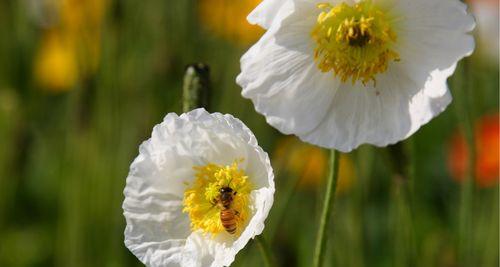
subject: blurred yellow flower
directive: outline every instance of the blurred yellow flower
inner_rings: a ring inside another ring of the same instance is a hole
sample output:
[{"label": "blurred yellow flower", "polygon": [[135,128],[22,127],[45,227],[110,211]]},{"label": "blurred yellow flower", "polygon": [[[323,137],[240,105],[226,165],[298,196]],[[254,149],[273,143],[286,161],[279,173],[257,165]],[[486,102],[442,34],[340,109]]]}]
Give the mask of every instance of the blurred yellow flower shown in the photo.
[{"label": "blurred yellow flower", "polygon": [[261,36],[264,31],[259,27],[248,23],[246,19],[247,15],[262,1],[259,0],[200,0],[198,6],[200,21],[204,27],[215,35],[221,37],[239,45],[247,45],[257,40]]},{"label": "blurred yellow flower", "polygon": [[78,50],[78,63],[82,73],[94,73],[97,69],[100,58],[100,53],[102,28],[102,24],[108,2],[104,0],[60,0],[61,2],[61,18],[62,28],[69,40],[73,42],[74,49]]},{"label": "blurred yellow flower", "polygon": [[[278,141],[277,147],[274,154],[274,161],[278,170],[286,170],[292,175],[299,176],[299,189],[311,189],[322,185],[324,177],[327,175],[328,167],[328,155],[327,151],[315,146],[302,142],[294,137],[286,137]],[[337,193],[344,193],[350,189],[357,179],[354,164],[347,154],[341,154],[339,170],[339,178],[337,186]]]},{"label": "blurred yellow flower", "polygon": [[47,32],[43,37],[37,54],[35,58],[34,70],[36,81],[42,87],[51,91],[58,92],[69,90],[76,81],[77,79],[77,68],[75,56],[75,52],[64,38],[57,32]]},{"label": "blurred yellow flower", "polygon": [[34,69],[35,79],[43,89],[54,92],[59,92],[69,90],[81,79],[94,74],[99,66],[101,38],[101,28],[108,1],[94,0],[53,0],[54,13],[58,15],[58,21],[42,34],[42,40],[38,49],[34,64]]}]

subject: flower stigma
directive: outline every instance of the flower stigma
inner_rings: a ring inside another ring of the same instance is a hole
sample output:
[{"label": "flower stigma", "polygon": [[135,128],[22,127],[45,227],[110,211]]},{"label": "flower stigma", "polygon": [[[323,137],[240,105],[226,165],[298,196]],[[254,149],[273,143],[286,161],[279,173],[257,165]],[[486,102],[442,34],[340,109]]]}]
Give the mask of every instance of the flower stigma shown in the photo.
[{"label": "flower stigma", "polygon": [[249,206],[250,200],[250,193],[252,189],[252,185],[249,180],[244,171],[237,166],[243,160],[236,160],[230,165],[224,166],[212,163],[202,166],[197,166],[193,167],[196,172],[193,184],[185,190],[183,202],[184,207],[183,212],[188,213],[191,223],[191,228],[193,231],[200,230],[205,233],[215,235],[225,231],[220,218],[221,206],[217,204],[220,194],[220,189],[224,187],[230,187],[235,193],[230,208],[238,212],[235,217],[236,227],[236,234],[239,235],[243,229],[250,212]]},{"label": "flower stigma", "polygon": [[400,61],[399,54],[393,49],[397,39],[397,35],[393,29],[387,13],[375,5],[369,0],[363,0],[352,5],[342,3],[334,6],[328,3],[319,4],[318,8],[322,10],[317,18],[317,22],[312,31],[311,35],[316,44],[314,56],[319,68],[322,72],[332,71],[344,82],[351,80],[353,84],[358,80],[365,84],[370,81],[376,82],[375,75],[387,71],[389,61]]}]

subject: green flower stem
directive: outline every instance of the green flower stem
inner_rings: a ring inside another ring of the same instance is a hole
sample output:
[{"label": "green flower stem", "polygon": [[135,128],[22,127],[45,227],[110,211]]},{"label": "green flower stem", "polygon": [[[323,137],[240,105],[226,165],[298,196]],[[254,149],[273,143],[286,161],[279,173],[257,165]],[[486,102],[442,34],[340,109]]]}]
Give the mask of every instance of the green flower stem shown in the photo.
[{"label": "green flower stem", "polygon": [[256,241],[262,256],[264,263],[265,267],[274,267],[276,266],[273,255],[272,256],[271,250],[268,243],[266,241],[262,234],[256,237]]},{"label": "green flower stem", "polygon": [[415,228],[413,224],[414,218],[413,214],[415,209],[413,200],[414,190],[413,186],[416,172],[414,147],[415,140],[412,138],[404,142],[400,142],[390,146],[386,149],[393,177],[392,181],[391,216],[394,238],[394,254],[394,266],[413,266],[417,265],[417,257],[415,235]]},{"label": "green flower stem", "polygon": [[327,239],[328,227],[331,223],[331,215],[333,211],[335,195],[336,187],[338,178],[339,160],[339,152],[335,150],[331,150],[330,161],[330,167],[329,174],[327,180],[326,191],[323,206],[315,247],[313,262],[313,267],[320,267],[323,265]]},{"label": "green flower stem", "polygon": [[208,110],[209,109],[210,83],[210,73],[209,68],[207,65],[200,63],[196,64],[190,65],[186,68],[184,79],[183,90],[183,112],[187,112],[196,108],[203,107]]},{"label": "green flower stem", "polygon": [[457,116],[460,122],[461,127],[465,137],[468,153],[467,172],[461,188],[459,215],[459,245],[461,254],[460,264],[464,266],[474,265],[471,261],[472,242],[472,207],[474,196],[474,186],[476,158],[476,151],[473,120],[474,114],[473,99],[473,90],[471,72],[470,59],[465,59],[458,67],[453,80]]}]

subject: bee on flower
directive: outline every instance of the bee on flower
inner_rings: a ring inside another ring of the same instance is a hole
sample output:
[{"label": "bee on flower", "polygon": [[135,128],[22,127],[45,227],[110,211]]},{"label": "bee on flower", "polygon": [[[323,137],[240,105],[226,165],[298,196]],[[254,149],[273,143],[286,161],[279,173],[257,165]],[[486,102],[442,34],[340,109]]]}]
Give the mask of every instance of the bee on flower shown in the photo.
[{"label": "bee on flower", "polygon": [[347,0],[343,1],[265,0],[248,15],[249,22],[261,26],[267,30],[260,40],[241,57],[241,71],[236,80],[242,88],[242,95],[252,100],[257,111],[266,116],[267,122],[285,134],[294,134],[304,141],[320,146],[347,152],[365,143],[383,146],[405,139],[444,110],[452,99],[445,80],[454,72],[457,62],[462,58],[471,54],[474,48],[474,38],[468,33],[474,28],[475,23],[465,4],[457,0]]},{"label": "bee on flower", "polygon": [[146,266],[229,266],[234,260],[236,255],[247,243],[250,239],[262,233],[265,220],[273,203],[274,187],[274,176],[267,153],[260,148],[253,134],[242,122],[230,115],[224,115],[217,113],[210,114],[203,109],[197,109],[179,116],[173,113],[168,114],[162,122],[154,127],[152,136],[140,146],[139,154],[131,165],[124,192],[125,198],[123,205],[124,213],[127,223],[125,231],[125,244]]}]

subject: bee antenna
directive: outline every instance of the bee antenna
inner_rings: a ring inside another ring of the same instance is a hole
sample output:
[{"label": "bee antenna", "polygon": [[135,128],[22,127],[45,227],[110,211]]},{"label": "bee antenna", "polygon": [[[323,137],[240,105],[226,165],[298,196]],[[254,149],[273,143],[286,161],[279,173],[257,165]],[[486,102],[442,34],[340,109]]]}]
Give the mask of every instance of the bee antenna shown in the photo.
[{"label": "bee antenna", "polygon": [[228,183],[227,187],[230,187],[230,185],[233,179],[233,178],[232,176]]}]

